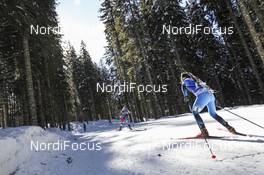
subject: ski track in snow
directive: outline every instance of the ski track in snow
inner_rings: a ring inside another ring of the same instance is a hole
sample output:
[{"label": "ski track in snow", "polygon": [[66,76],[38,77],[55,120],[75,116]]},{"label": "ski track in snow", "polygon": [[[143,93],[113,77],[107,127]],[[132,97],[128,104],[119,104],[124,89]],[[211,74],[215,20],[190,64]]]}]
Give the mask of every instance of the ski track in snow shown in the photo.
[{"label": "ski track in snow", "polygon": [[[216,136],[229,136],[222,139],[207,139],[216,156],[216,160],[212,159],[203,139],[182,140],[176,139],[181,137],[194,136],[200,132],[191,114],[176,118],[170,117],[149,121],[134,126],[140,131],[131,132],[126,128],[121,131],[117,131],[118,123],[110,124],[106,121],[90,122],[87,126],[87,132],[82,133],[79,126],[72,135],[55,129],[44,131],[37,127],[21,127],[13,129],[9,128],[4,130],[0,130],[0,175],[6,175],[10,174],[15,175],[101,175],[161,175],[190,174],[200,175],[209,174],[215,175],[222,174],[231,174],[238,175],[242,174],[263,175],[264,169],[264,137],[247,137],[234,135],[216,128],[223,128],[220,124],[215,122],[206,112],[201,115],[204,120],[210,134]],[[69,140],[80,143],[84,141],[101,143],[102,150],[98,151],[53,151],[33,152],[29,150],[31,139],[45,141]],[[218,113],[240,132],[250,134],[264,136],[264,130],[261,129],[225,111],[218,111]],[[256,105],[232,109],[232,111],[249,119],[261,125],[264,125],[264,105]],[[145,127],[148,130],[142,131]]]}]

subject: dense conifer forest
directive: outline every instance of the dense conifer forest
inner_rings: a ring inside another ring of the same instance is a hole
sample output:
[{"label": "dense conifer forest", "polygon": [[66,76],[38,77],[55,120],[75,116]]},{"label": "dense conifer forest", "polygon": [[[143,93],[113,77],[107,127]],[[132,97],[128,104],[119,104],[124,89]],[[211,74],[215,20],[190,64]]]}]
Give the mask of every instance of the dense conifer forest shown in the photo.
[{"label": "dense conifer forest", "polygon": [[[59,127],[66,130],[70,121],[86,122],[102,119],[111,119],[117,116],[120,109],[125,103],[131,111],[131,119],[136,122],[142,121],[146,118],[157,118],[167,115],[175,115],[187,112],[188,108],[183,101],[182,93],[180,87],[180,74],[184,71],[190,71],[208,84],[214,90],[218,100],[218,104],[222,106],[230,106],[259,104],[264,102],[264,2],[260,0],[251,1],[247,0],[201,0],[197,1],[187,0],[101,0],[100,17],[105,26],[105,33],[107,44],[104,56],[99,64],[94,63],[84,42],[81,42],[81,48],[74,48],[69,42],[65,48],[62,43],[62,36],[55,32],[49,35],[35,35],[30,33],[31,25],[58,27],[59,23],[56,8],[58,3],[54,0],[0,0],[0,127],[12,127],[24,125],[38,125],[44,127]],[[131,92],[120,92],[116,91],[112,93],[102,92],[98,93],[97,84],[108,84],[115,85],[132,82],[138,85],[150,85],[158,87],[167,84],[167,92],[154,92],[150,93],[140,92],[136,89]],[[210,29],[215,32],[208,34],[202,32],[195,34],[169,34],[168,26],[185,27],[199,25],[202,31]],[[232,30],[231,34],[227,33],[228,29]],[[94,41],[88,41],[91,45]]]}]

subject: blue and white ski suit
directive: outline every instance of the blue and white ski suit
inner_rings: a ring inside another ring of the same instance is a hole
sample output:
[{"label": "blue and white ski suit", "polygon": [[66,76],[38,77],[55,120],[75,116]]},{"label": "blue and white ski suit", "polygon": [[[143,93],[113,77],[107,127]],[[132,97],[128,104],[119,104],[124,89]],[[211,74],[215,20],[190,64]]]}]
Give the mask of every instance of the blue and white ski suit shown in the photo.
[{"label": "blue and white ski suit", "polygon": [[202,85],[197,83],[194,79],[190,78],[187,78],[183,81],[182,86],[182,92],[185,98],[186,97],[189,95],[189,91],[190,92],[196,96],[196,99],[192,107],[192,112],[195,117],[197,123],[200,128],[205,128],[204,122],[203,121],[199,114],[206,106],[210,115],[216,120],[220,123],[225,126],[227,125],[227,122],[221,117],[217,115],[216,110],[215,101],[215,97],[213,93],[209,89]]}]

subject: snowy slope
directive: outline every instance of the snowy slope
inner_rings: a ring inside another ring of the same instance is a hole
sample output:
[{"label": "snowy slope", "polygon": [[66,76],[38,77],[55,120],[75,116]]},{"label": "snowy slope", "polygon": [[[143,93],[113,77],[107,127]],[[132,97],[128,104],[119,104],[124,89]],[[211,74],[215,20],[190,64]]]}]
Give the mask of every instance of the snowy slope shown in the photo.
[{"label": "snowy slope", "polygon": [[[263,136],[261,137],[251,137],[235,136],[226,132],[222,126],[209,117],[208,113],[201,114],[211,135],[226,136],[224,139],[209,139],[208,141],[217,157],[216,161],[210,158],[210,154],[203,140],[180,140],[176,138],[196,135],[199,131],[192,116],[189,113],[178,118],[165,118],[158,120],[149,121],[135,126],[137,131],[129,131],[127,128],[120,132],[116,130],[118,123],[110,124],[105,121],[93,122],[88,124],[87,128],[88,132],[75,132],[72,137],[56,130],[48,131],[44,131],[37,127],[25,127],[14,129],[0,130],[0,143],[1,147],[0,154],[0,165],[1,175],[7,175],[11,173],[18,175],[69,175],[73,174],[84,175],[153,175],[198,174],[212,174],[216,175],[221,174],[253,174],[261,175],[264,171],[264,130],[244,121],[225,111],[219,111],[219,114],[240,132]],[[45,141],[68,140],[79,143],[83,142],[100,143],[102,149],[99,151],[75,151],[71,150],[61,151],[42,151],[36,152],[29,150],[30,145],[27,145],[30,139]],[[241,107],[231,110],[263,126],[264,124],[264,105],[255,105],[257,106]]]},{"label": "snowy slope", "polygon": [[[1,145],[0,154],[0,174],[5,175],[13,173],[19,170],[22,165],[26,162],[33,164],[36,163],[31,160],[32,156],[38,156],[37,162],[39,163],[47,157],[48,159],[48,154],[43,152],[44,153],[37,153],[31,150],[31,141],[52,142],[59,140],[63,140],[67,138],[72,138],[68,133],[62,132],[57,129],[50,129],[53,131],[45,131],[39,127],[34,127],[23,127],[3,129],[0,130],[0,147]],[[31,171],[33,167],[29,169]]]}]

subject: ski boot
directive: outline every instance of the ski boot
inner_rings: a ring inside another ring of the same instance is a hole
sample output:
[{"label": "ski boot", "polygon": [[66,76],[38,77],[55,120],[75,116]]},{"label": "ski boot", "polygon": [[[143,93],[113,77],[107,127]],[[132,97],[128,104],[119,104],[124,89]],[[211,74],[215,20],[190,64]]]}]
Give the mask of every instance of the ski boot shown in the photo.
[{"label": "ski boot", "polygon": [[230,133],[231,131],[232,134],[236,134],[237,132],[236,131],[232,126],[228,125],[226,127]]},{"label": "ski boot", "polygon": [[133,130],[130,124],[128,124],[128,128],[131,130]]},{"label": "ski boot", "polygon": [[119,129],[120,132],[122,130],[122,126],[120,126]]},{"label": "ski boot", "polygon": [[201,137],[204,138],[209,137],[209,134],[206,128],[201,128],[201,133],[197,135],[197,137]]},{"label": "ski boot", "polygon": [[232,133],[232,134],[236,134],[237,133],[235,129],[231,126],[227,123],[229,122],[227,122],[221,117],[217,115],[216,114],[215,119],[225,127],[229,130],[228,131]]}]

